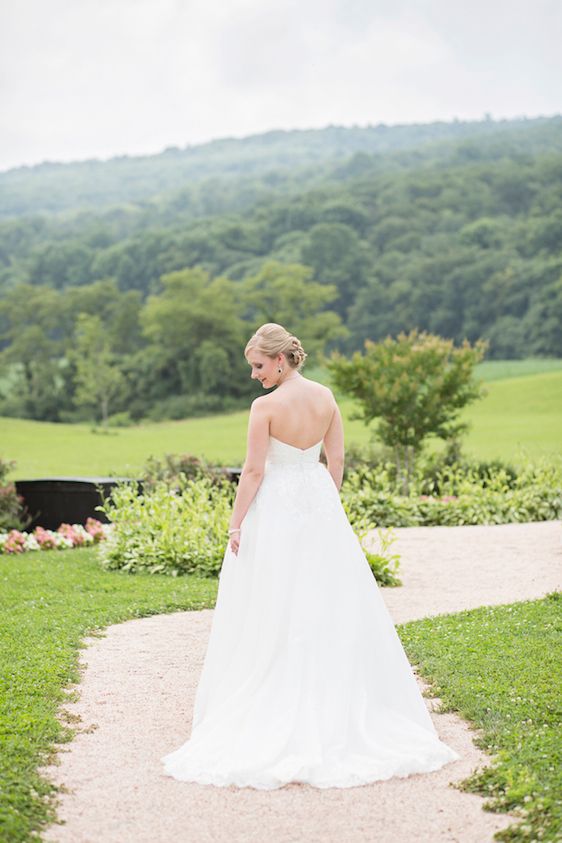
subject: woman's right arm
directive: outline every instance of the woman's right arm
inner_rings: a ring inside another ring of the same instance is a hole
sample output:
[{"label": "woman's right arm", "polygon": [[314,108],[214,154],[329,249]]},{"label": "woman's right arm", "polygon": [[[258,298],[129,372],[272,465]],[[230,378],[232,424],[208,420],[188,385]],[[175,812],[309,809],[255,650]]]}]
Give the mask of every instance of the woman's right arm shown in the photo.
[{"label": "woman's right arm", "polygon": [[252,402],[249,418],[247,440],[247,454],[239,480],[229,526],[229,530],[237,530],[231,536],[230,540],[233,551],[237,554],[240,537],[241,524],[258,490],[263,478],[269,438],[269,416],[268,403],[265,396],[259,396]]},{"label": "woman's right arm", "polygon": [[331,422],[323,441],[327,462],[327,468],[333,479],[339,492],[343,480],[344,462],[344,436],[343,423],[340,410],[334,397],[334,410]]}]

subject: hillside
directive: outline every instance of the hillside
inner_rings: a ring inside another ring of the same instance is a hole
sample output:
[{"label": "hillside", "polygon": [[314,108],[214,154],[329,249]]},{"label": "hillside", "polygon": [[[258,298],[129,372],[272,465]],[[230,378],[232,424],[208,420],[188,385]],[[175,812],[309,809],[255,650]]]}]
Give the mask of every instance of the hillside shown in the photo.
[{"label": "hillside", "polygon": [[272,189],[287,188],[293,181],[295,173],[308,169],[306,181],[314,181],[314,172],[328,163],[334,165],[358,153],[378,156],[391,152],[420,149],[435,142],[468,139],[479,141],[491,136],[548,125],[557,118],[520,119],[514,120],[461,121],[391,126],[383,125],[348,128],[333,126],[318,130],[274,131],[241,139],[224,139],[185,148],[171,147],[159,154],[148,156],[119,156],[106,161],[92,160],[69,163],[46,162],[32,167],[24,166],[0,173],[0,219],[44,212],[73,211],[80,209],[100,209],[119,204],[138,203],[206,181],[223,180],[230,181],[258,177],[269,179]]},{"label": "hillside", "polygon": [[[388,128],[387,145],[418,145],[374,154],[351,149],[372,134],[383,144],[382,128],[286,134],[286,162],[295,143],[294,166],[260,175],[247,150],[263,145],[265,161],[281,160],[282,138],[277,135],[201,147],[196,155],[224,155],[229,166],[254,167],[254,175],[228,175],[201,180],[135,203],[24,216],[0,221],[0,415],[55,421],[82,421],[100,412],[98,399],[79,398],[76,364],[79,324],[97,336],[121,381],[108,410],[125,421],[176,419],[245,407],[252,392],[241,350],[257,325],[268,320],[285,323],[303,342],[313,363],[336,348],[346,353],[362,348],[366,338],[376,341],[415,327],[456,341],[487,339],[489,360],[562,357],[562,118],[449,125],[450,139],[442,126]],[[65,176],[83,165],[60,165],[60,196],[70,197]],[[29,190],[43,191],[42,169],[36,168],[27,174]],[[315,166],[299,167],[323,140],[327,143]],[[98,164],[111,182],[117,161]],[[139,182],[148,191],[154,158]]]}]

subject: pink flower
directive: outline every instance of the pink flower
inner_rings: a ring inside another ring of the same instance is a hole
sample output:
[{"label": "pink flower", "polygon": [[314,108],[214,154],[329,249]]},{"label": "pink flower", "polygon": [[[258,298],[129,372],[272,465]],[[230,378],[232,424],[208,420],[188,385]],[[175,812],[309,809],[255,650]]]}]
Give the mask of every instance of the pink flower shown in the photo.
[{"label": "pink flower", "polygon": [[57,548],[55,536],[51,531],[47,530],[39,526],[35,528],[33,535],[42,549],[52,549]]},{"label": "pink flower", "polygon": [[98,542],[104,538],[104,534],[103,525],[99,520],[89,517],[87,520],[85,527],[86,531],[94,538],[94,541]]},{"label": "pink flower", "polygon": [[17,530],[14,529],[9,532],[4,544],[4,551],[8,553],[20,553],[24,551],[25,547],[25,538],[24,534]]},{"label": "pink flower", "polygon": [[73,546],[79,546],[84,544],[85,540],[83,535],[77,531],[75,529],[73,525],[66,523],[62,523],[58,528],[57,532],[61,533],[64,537],[71,541]]},{"label": "pink flower", "polygon": [[95,519],[88,518],[86,527],[79,524],[62,523],[56,531],[48,530],[40,526],[36,527],[33,533],[25,533],[15,529],[3,535],[0,545],[0,553],[15,554],[30,550],[49,549],[62,549],[66,547],[75,547],[105,540],[107,532],[103,523]]}]

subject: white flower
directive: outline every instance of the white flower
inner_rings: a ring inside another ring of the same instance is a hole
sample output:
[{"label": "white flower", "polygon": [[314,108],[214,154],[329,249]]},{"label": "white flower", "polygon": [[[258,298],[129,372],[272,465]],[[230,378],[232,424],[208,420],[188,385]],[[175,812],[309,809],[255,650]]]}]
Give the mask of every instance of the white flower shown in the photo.
[{"label": "white flower", "polygon": [[26,534],[24,546],[26,550],[40,550],[40,545],[33,534]]},{"label": "white flower", "polygon": [[59,540],[57,543],[59,547],[64,548],[73,548],[74,546],[72,540],[66,537],[61,535]]}]

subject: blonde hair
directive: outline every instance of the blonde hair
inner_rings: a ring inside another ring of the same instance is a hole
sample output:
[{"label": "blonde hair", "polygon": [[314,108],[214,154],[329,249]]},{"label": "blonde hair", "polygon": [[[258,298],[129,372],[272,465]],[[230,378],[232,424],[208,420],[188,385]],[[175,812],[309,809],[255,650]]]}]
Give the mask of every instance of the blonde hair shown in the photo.
[{"label": "blonde hair", "polygon": [[244,352],[245,358],[252,348],[274,359],[280,353],[284,354],[291,368],[300,369],[308,356],[304,351],[299,339],[291,334],[282,326],[276,323],[265,323],[255,332],[246,345]]}]

